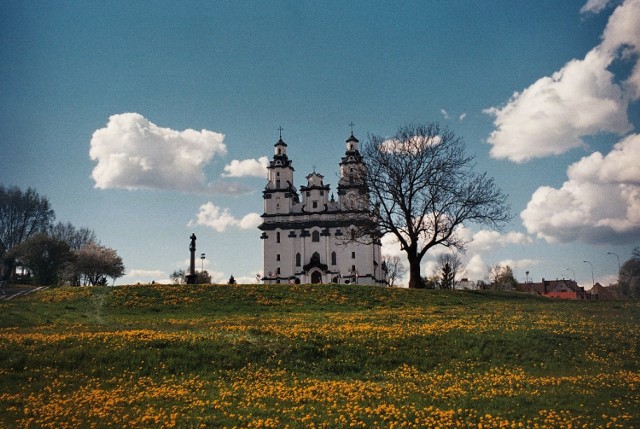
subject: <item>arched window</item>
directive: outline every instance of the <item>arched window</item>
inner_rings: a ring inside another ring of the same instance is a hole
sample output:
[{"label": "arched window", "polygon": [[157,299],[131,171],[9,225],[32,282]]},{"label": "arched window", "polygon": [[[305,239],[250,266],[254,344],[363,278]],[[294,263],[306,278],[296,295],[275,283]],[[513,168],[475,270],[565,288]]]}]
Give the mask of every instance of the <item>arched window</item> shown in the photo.
[{"label": "arched window", "polygon": [[296,266],[301,266],[301,254],[299,253],[297,253],[295,259],[296,257],[295,262],[296,260]]},{"label": "arched window", "polygon": [[312,232],[312,242],[319,242],[320,240],[320,235],[319,231],[316,230]]},{"label": "arched window", "polygon": [[281,232],[277,232],[276,235],[276,242],[279,243],[280,243],[281,238],[280,233]]},{"label": "arched window", "polygon": [[334,250],[331,254],[331,264],[333,265],[337,265],[337,256],[335,251]]}]

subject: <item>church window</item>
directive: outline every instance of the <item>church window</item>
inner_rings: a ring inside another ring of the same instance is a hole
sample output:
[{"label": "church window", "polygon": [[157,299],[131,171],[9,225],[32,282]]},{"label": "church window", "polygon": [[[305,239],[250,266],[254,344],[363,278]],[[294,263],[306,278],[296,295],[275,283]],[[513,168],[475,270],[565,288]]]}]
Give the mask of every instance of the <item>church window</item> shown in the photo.
[{"label": "church window", "polygon": [[280,179],[277,179],[276,182],[276,188],[280,188]]},{"label": "church window", "polygon": [[278,275],[282,274],[281,273],[280,267],[277,267],[276,270],[276,274]]},{"label": "church window", "polygon": [[280,233],[281,232],[277,232],[276,235],[276,243],[280,243],[280,238],[281,240]]},{"label": "church window", "polygon": [[331,253],[331,261],[332,265],[336,265],[337,263],[337,256],[335,251]]},{"label": "church window", "polygon": [[280,254],[277,254],[276,257],[276,261],[280,261],[281,259]]},{"label": "church window", "polygon": [[352,252],[352,259],[355,259],[356,257],[356,252]]},{"label": "church window", "polygon": [[320,191],[320,196],[323,196],[324,195],[324,191]]},{"label": "church window", "polygon": [[319,231],[316,230],[312,232],[312,242],[319,242],[320,240],[320,235]]},{"label": "church window", "polygon": [[279,147],[277,150],[277,154],[280,155],[281,154],[281,150]]},{"label": "church window", "polygon": [[301,255],[302,254],[298,253],[296,255],[296,266],[300,266],[301,264]]},{"label": "church window", "polygon": [[318,206],[318,202],[316,201],[312,201],[312,206],[313,208],[317,208]]}]

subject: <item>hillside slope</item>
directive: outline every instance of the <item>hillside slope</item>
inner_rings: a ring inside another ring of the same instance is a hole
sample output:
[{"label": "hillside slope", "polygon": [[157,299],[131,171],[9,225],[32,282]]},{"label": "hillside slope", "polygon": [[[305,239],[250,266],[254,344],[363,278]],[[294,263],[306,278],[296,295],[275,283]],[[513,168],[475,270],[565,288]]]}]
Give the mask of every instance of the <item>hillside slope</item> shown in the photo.
[{"label": "hillside slope", "polygon": [[183,286],[151,285],[104,288],[56,288],[0,303],[0,427],[422,427],[628,427],[640,427],[640,302],[566,302],[505,293],[387,289],[374,287],[334,285],[207,285]]}]

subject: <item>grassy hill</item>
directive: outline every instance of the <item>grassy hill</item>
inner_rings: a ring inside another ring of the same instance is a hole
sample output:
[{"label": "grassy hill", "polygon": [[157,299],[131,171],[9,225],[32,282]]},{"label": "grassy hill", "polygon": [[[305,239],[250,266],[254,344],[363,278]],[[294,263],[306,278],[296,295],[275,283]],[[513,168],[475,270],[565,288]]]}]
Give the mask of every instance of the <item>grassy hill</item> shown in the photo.
[{"label": "grassy hill", "polygon": [[91,427],[178,427],[182,428],[257,427],[438,427],[555,428],[640,427],[640,302],[566,302],[505,293],[384,289],[375,287],[334,285],[211,285],[181,286],[151,285],[98,288],[55,288],[0,303],[0,427],[39,428]]}]

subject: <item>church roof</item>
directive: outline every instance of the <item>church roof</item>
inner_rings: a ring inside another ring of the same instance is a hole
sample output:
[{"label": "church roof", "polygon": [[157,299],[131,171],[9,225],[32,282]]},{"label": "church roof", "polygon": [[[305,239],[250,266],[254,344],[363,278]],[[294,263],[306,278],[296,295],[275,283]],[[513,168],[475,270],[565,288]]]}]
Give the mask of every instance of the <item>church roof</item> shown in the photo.
[{"label": "church roof", "polygon": [[348,142],[356,142],[356,143],[360,141],[353,135],[353,132],[350,137],[345,141]]}]

